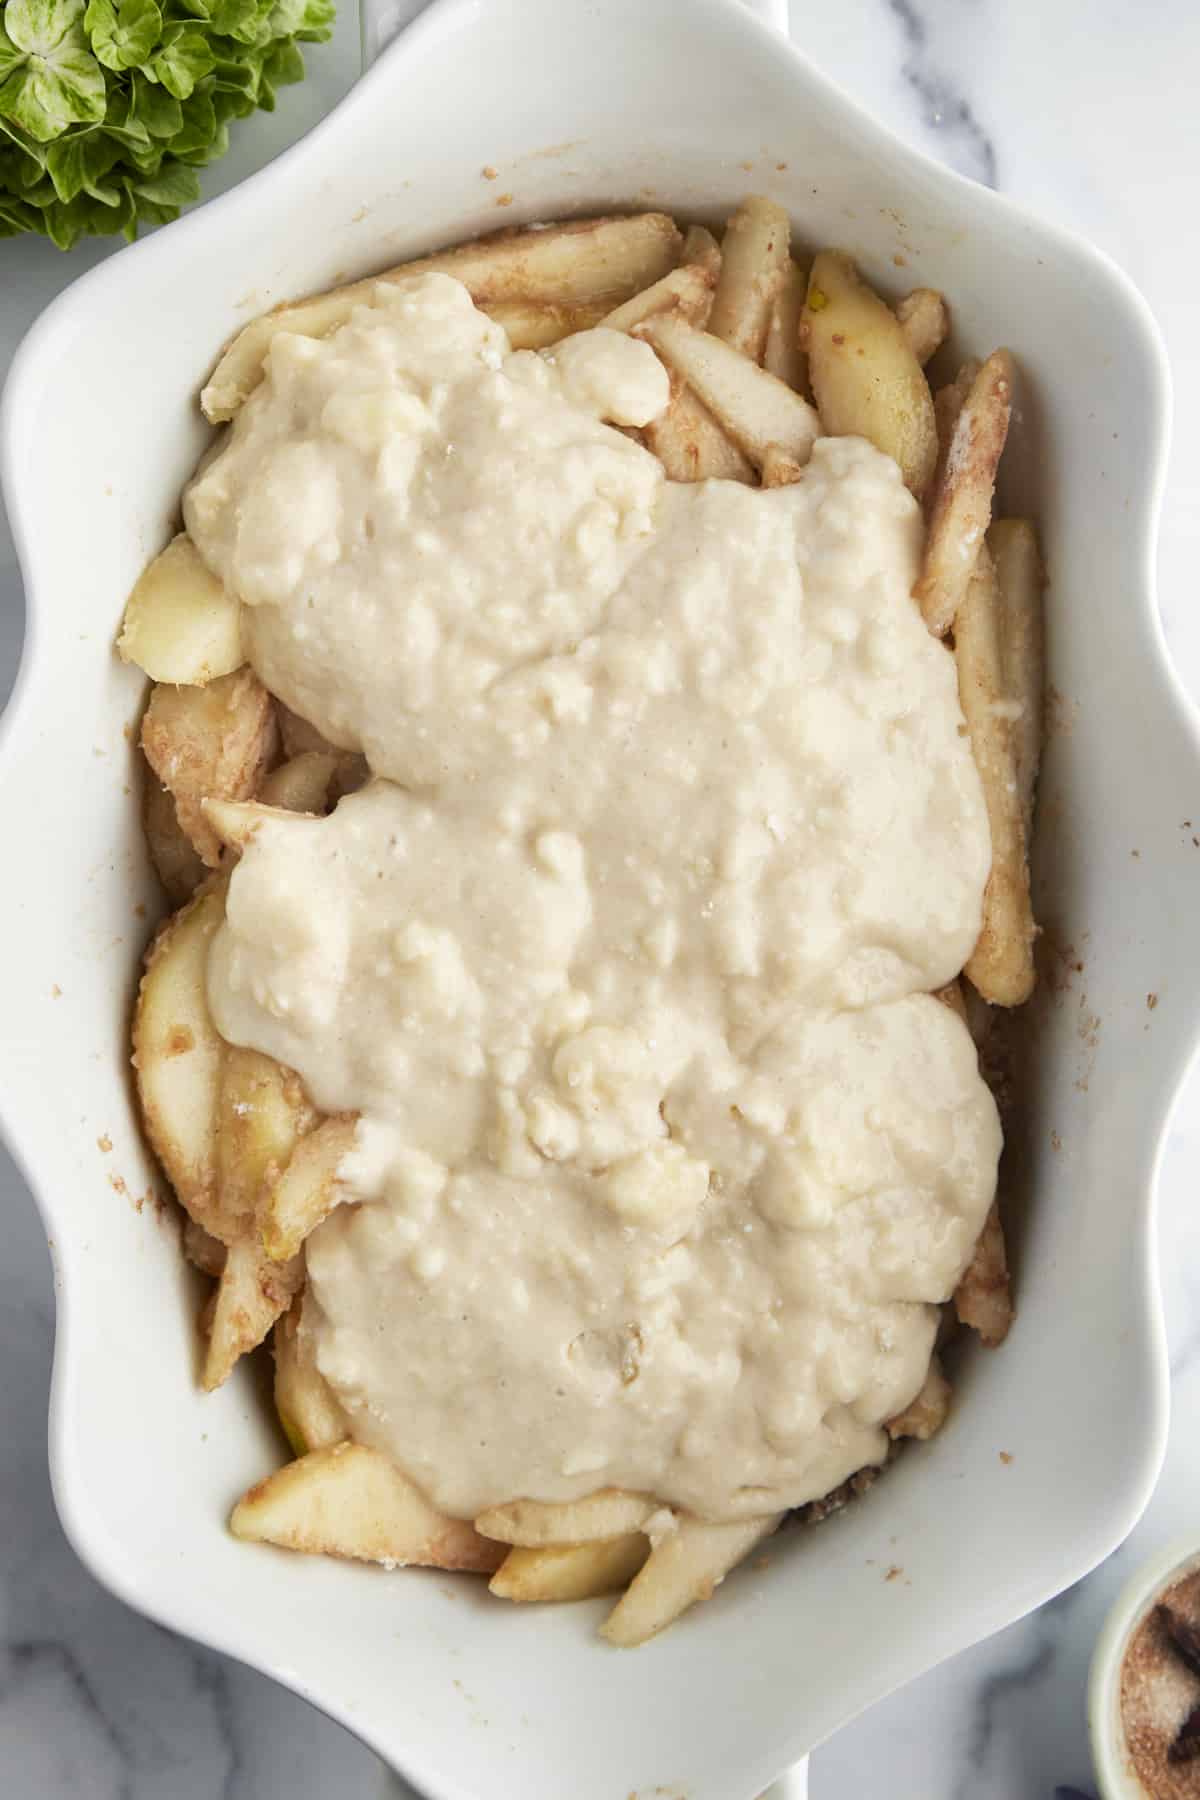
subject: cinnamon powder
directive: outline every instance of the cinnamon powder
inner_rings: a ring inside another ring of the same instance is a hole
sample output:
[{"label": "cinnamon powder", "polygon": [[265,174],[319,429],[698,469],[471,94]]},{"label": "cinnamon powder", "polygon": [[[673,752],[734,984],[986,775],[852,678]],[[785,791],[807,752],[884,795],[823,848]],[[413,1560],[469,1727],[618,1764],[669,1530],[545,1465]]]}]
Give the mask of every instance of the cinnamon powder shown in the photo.
[{"label": "cinnamon powder", "polygon": [[1200,1679],[1171,1640],[1161,1608],[1167,1608],[1188,1621],[1200,1625],[1200,1572],[1199,1568],[1169,1588],[1150,1609],[1130,1640],[1122,1663],[1120,1701],[1128,1765],[1151,1800],[1200,1800],[1200,1760],[1173,1761],[1171,1753],[1187,1720],[1200,1702]]}]

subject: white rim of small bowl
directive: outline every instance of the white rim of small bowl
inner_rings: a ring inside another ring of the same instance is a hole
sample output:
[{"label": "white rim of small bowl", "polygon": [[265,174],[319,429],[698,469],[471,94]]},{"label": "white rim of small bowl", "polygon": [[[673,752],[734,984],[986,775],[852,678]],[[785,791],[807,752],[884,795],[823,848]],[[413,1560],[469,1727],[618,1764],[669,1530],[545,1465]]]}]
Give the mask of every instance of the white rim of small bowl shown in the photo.
[{"label": "white rim of small bowl", "polygon": [[1123,1660],[1132,1637],[1161,1593],[1200,1566],[1200,1542],[1195,1537],[1175,1541],[1140,1566],[1127,1581],[1109,1612],[1096,1643],[1090,1665],[1087,1694],[1088,1729],[1094,1767],[1103,1800],[1149,1800],[1145,1788],[1129,1771],[1120,1706],[1120,1682]]}]

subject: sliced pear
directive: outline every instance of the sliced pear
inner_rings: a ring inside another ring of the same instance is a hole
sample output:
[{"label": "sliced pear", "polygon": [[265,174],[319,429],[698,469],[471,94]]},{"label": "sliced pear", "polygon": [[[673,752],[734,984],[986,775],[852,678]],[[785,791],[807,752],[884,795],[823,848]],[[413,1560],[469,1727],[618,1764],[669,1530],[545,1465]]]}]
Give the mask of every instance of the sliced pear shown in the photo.
[{"label": "sliced pear", "polygon": [[965,394],[939,462],[922,569],[914,591],[930,631],[941,637],[951,629],[963,604],[990,521],[996,474],[1009,429],[1015,376],[1014,362],[1008,350],[995,350],[980,367]]},{"label": "sliced pear", "polygon": [[713,278],[714,282],[720,275],[723,261],[721,248],[714,234],[704,225],[692,224],[685,232],[680,259],[682,265],[698,267]]},{"label": "sliced pear", "polygon": [[479,1535],[470,1522],[451,1519],[439,1513],[389,1459],[370,1447],[348,1442],[310,1452],[250,1489],[233,1509],[229,1527],[236,1537],[309,1553],[328,1554],[390,1566],[418,1566],[491,1573],[505,1554],[503,1547]]},{"label": "sliced pear", "polygon": [[760,468],[772,445],[805,464],[820,429],[816,412],[797,392],[710,332],[697,330],[681,317],[666,314],[651,318],[636,328],[635,334],[651,344],[671,370],[685,382],[754,465]]},{"label": "sliced pear", "polygon": [[797,484],[803,476],[803,466],[776,446],[768,446],[761,470],[761,485],[765,490]]},{"label": "sliced pear", "polygon": [[143,572],[130,594],[117,647],[122,658],[142,668],[154,681],[173,684],[204,685],[239,668],[246,661],[241,638],[241,604],[208,569],[188,535],[181,532]]},{"label": "sliced pear", "polygon": [[[326,806],[331,808],[344,794],[355,791],[369,778],[369,770],[364,757],[360,753],[335,747],[313,725],[277,700],[276,706],[285,757],[293,761],[310,752],[333,756],[335,768],[327,789]],[[282,775],[282,771],[276,771],[264,781],[260,796],[268,803],[297,810],[288,797],[269,790],[275,774]],[[324,810],[324,808],[306,808],[302,810]]]},{"label": "sliced pear", "polygon": [[898,318],[859,274],[852,258],[835,251],[821,251],[813,261],[803,319],[803,333],[811,384],[825,434],[862,436],[896,461],[911,492],[922,498],[932,481],[939,448],[932,397],[922,368]]},{"label": "sliced pear", "polygon": [[954,380],[938,388],[933,397],[939,449],[939,461],[945,460],[957,421],[972,385],[980,371],[981,365],[977,359],[967,359],[960,367]]},{"label": "sliced pear", "polygon": [[946,339],[949,329],[949,315],[944,297],[939,291],[927,288],[916,288],[897,302],[894,310],[914,355],[923,368]]},{"label": "sliced pear", "polygon": [[1022,706],[1010,691],[1006,649],[1007,625],[1005,603],[987,547],[976,545],[974,567],[955,621],[954,652],[958,673],[959,697],[986,803],[992,850],[992,865],[984,894],[980,935],[964,971],[977,992],[992,1005],[1019,1006],[1028,999],[1036,983],[1034,952],[1037,930],[1032,909],[1029,860],[1017,751],[1017,732]]},{"label": "sliced pear", "polygon": [[968,1266],[954,1294],[954,1306],[959,1322],[976,1331],[987,1348],[998,1347],[1007,1336],[1015,1317],[1004,1232],[997,1205],[994,1201]]},{"label": "sliced pear", "polygon": [[512,1547],[489,1584],[492,1594],[516,1602],[564,1602],[590,1598],[623,1589],[642,1567],[651,1551],[648,1539],[639,1532],[597,1543],[568,1544],[535,1548]]},{"label": "sliced pear", "polygon": [[657,1539],[646,1562],[600,1630],[602,1635],[617,1647],[633,1647],[644,1642],[671,1623],[697,1601],[709,1598],[728,1572],[778,1526],[782,1513],[767,1517],[716,1524],[681,1516],[675,1526]]},{"label": "sliced pear", "polygon": [[299,1141],[315,1127],[321,1115],[311,1105],[298,1075],[272,1058],[254,1050],[231,1045],[226,1047],[217,1110],[217,1161],[222,1221],[229,1237],[253,1235],[257,1214],[288,1164]]},{"label": "sliced pear", "polygon": [[886,1430],[893,1440],[909,1438],[925,1442],[940,1430],[948,1415],[952,1390],[944,1374],[940,1360],[935,1352],[932,1358],[922,1388],[903,1411],[886,1422]]},{"label": "sliced pear", "polygon": [[493,321],[503,327],[513,350],[536,350],[549,347],[574,333],[593,328],[603,321],[606,309],[604,301],[566,305],[527,300],[490,304],[486,310]]},{"label": "sliced pear", "polygon": [[357,1115],[334,1115],[298,1143],[286,1169],[270,1191],[260,1212],[262,1240],[270,1257],[283,1262],[296,1254],[311,1231],[348,1195],[338,1178],[339,1165],[354,1145]]},{"label": "sliced pear", "polygon": [[314,1450],[329,1447],[349,1437],[347,1420],[330,1387],[318,1370],[309,1339],[302,1330],[304,1299],[302,1294],[275,1326],[274,1337],[275,1370],[274,1397],[280,1423],[297,1457]]},{"label": "sliced pear", "polygon": [[338,753],[310,750],[290,758],[267,776],[259,792],[259,799],[266,806],[307,814],[323,814],[327,808],[331,784],[342,759]]},{"label": "sliced pear", "polygon": [[754,484],[753,465],[728,436],[713,415],[679,377],[671,377],[671,398],[665,411],[645,427],[643,434],[646,445],[661,463],[669,480],[686,483],[712,479],[735,480],[747,485]]},{"label": "sliced pear", "polygon": [[607,328],[627,332],[659,313],[676,312],[693,324],[703,325],[712,303],[715,278],[699,266],[680,266],[609,313],[599,322]]},{"label": "sliced pear", "polygon": [[709,320],[709,330],[738,353],[758,364],[763,360],[772,306],[785,280],[790,260],[790,222],[786,210],[763,196],[749,196],[730,217],[722,241],[722,265]]},{"label": "sliced pear", "polygon": [[639,1530],[658,1508],[658,1503],[649,1497],[609,1487],[579,1500],[562,1502],[521,1499],[485,1510],[476,1521],[479,1530],[488,1536],[512,1545],[527,1547],[588,1543],[620,1537]]},{"label": "sliced pear", "polygon": [[241,852],[252,840],[259,825],[272,819],[293,821],[296,815],[287,808],[266,805],[257,800],[236,801],[205,798],[200,803],[201,815],[223,846]]},{"label": "sliced pear", "polygon": [[283,1265],[269,1258],[254,1238],[229,1245],[218,1284],[208,1330],[209,1338],[202,1379],[205,1390],[212,1391],[226,1380],[239,1358],[262,1343],[276,1320],[286,1311],[304,1281],[304,1263],[300,1256]]},{"label": "sliced pear", "polygon": [[156,686],[142,724],[141,744],[153,772],[174,797],[179,824],[207,866],[218,866],[221,849],[220,839],[202,814],[201,802],[207,797],[238,801],[253,796],[275,757],[278,735],[272,698],[248,667],[214,680],[203,687]]},{"label": "sliced pear", "polygon": [[217,1279],[224,1269],[227,1252],[226,1245],[188,1217],[184,1223],[182,1246],[185,1257],[200,1271]]},{"label": "sliced pear", "polygon": [[194,893],[209,872],[179,823],[174,798],[147,766],[144,774],[142,823],[150,858],[168,900],[173,907],[182,906]]},{"label": "sliced pear", "polygon": [[1003,650],[1007,691],[1011,699],[1020,709],[1020,717],[1014,721],[1013,738],[1017,782],[1027,845],[1032,846],[1034,799],[1042,745],[1045,678],[1043,596],[1045,577],[1034,524],[1027,519],[1000,519],[993,522],[987,538],[1002,599],[1004,619]]},{"label": "sliced pear", "polygon": [[228,345],[201,396],[202,408],[211,422],[231,419],[262,378],[265,358],[274,334],[282,330],[317,338],[326,336],[348,320],[355,307],[370,302],[378,285],[440,270],[463,282],[477,305],[486,311],[520,301],[572,307],[602,300],[610,306],[652,283],[678,263],[682,238],[672,219],[658,212],[632,216],[581,220],[544,228],[499,234],[394,268],[329,292],[291,303],[250,322]]},{"label": "sliced pear", "polygon": [[209,885],[165,925],[148,952],[136,1004],[132,1036],[134,1065],[146,1134],[186,1212],[201,1226],[220,1237],[216,1125],[224,1047],[209,1014],[205,988],[209,946],[224,917],[224,881]]},{"label": "sliced pear", "polygon": [[772,304],[763,359],[764,368],[799,393],[807,397],[809,388],[807,358],[800,340],[800,330],[808,279],[807,268],[794,261],[789,262],[782,284]]}]

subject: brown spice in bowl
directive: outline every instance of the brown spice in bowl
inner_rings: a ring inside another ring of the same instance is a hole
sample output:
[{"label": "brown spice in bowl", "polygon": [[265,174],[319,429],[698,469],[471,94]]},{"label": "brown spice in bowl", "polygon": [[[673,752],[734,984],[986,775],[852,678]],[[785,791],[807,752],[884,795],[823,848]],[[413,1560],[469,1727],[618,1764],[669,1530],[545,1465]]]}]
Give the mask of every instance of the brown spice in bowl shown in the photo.
[{"label": "brown spice in bowl", "polygon": [[1121,1715],[1130,1770],[1152,1800],[1200,1800],[1200,1571],[1199,1567],[1172,1585],[1147,1613],[1131,1637],[1122,1664],[1120,1694]]}]

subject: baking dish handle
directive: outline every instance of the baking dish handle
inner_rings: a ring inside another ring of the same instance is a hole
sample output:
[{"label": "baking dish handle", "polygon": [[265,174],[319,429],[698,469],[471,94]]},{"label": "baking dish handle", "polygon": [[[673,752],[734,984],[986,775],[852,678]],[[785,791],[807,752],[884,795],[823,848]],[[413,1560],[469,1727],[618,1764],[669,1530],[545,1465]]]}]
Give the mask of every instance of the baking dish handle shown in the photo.
[{"label": "baking dish handle", "polygon": [[[362,62],[364,70],[374,62],[384,48],[429,4],[429,0],[360,0],[360,31]],[[786,35],[788,31],[788,0],[740,0],[746,8]]]}]

